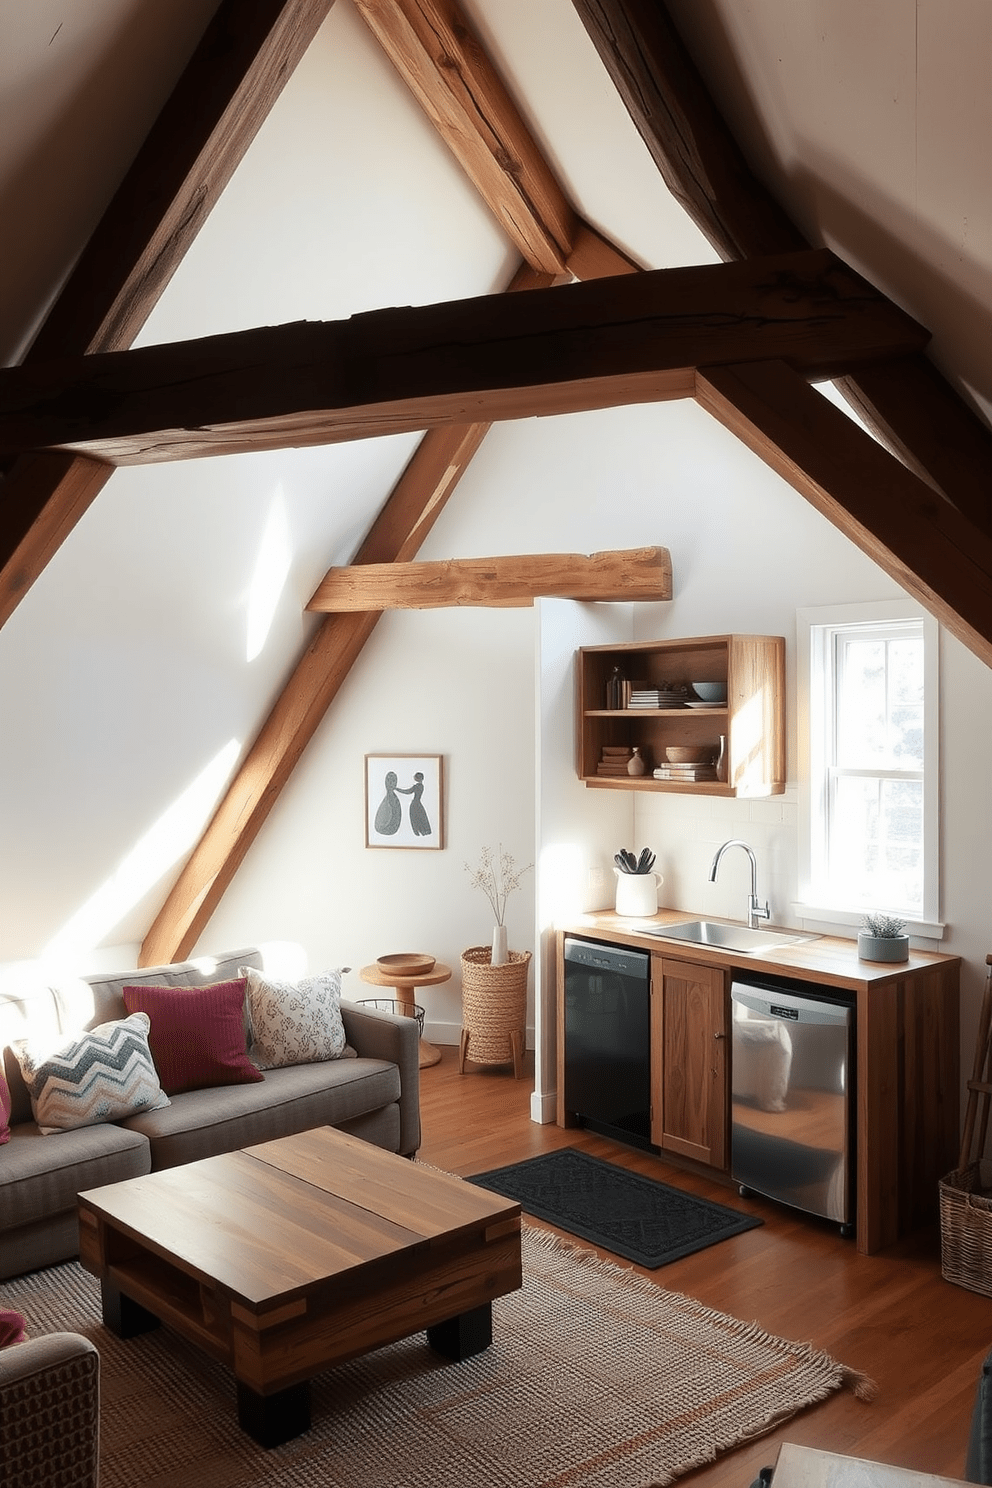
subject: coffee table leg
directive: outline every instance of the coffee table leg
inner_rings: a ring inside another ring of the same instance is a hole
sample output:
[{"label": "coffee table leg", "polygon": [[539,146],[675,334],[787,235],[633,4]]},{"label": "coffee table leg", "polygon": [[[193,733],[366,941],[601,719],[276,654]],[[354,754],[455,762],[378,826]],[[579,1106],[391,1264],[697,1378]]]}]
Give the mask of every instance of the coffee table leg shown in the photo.
[{"label": "coffee table leg", "polygon": [[161,1321],[143,1306],[121,1292],[117,1286],[108,1279],[101,1279],[101,1295],[103,1323],[113,1332],[124,1339],[136,1336],[158,1327]]},{"label": "coffee table leg", "polygon": [[275,1447],[309,1430],[311,1423],[309,1382],[305,1381],[270,1395],[261,1395],[242,1382],[237,1381],[237,1401],[239,1426],[264,1448]]},{"label": "coffee table leg", "polygon": [[459,1361],[485,1350],[492,1344],[492,1308],[490,1302],[426,1329],[428,1341],[433,1349],[449,1358]]}]

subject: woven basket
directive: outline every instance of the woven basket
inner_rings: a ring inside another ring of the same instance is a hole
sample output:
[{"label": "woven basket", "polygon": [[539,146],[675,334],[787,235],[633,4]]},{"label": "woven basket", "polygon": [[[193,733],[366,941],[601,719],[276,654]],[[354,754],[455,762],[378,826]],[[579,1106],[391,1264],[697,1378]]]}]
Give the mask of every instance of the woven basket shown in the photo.
[{"label": "woven basket", "polygon": [[984,1159],[971,1162],[947,1174],[939,1183],[942,1275],[946,1280],[986,1296],[992,1296],[992,1162]]},{"label": "woven basket", "polygon": [[462,986],[462,1028],[469,1035],[470,1049],[469,1057],[476,1063],[500,1065],[514,1059],[510,1033],[524,1033],[526,1018],[527,981],[531,952],[509,951],[507,963],[491,966],[491,947],[479,946],[463,951],[461,958]]}]

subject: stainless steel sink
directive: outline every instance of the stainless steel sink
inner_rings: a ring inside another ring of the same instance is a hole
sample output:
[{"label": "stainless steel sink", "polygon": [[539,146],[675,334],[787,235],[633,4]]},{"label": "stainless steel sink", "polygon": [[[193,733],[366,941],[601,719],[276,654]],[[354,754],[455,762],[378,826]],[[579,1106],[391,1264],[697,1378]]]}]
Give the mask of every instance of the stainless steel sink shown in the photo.
[{"label": "stainless steel sink", "polygon": [[644,927],[644,933],[660,937],[728,950],[747,952],[771,949],[775,947],[819,939],[817,935],[801,934],[769,929],[758,929],[704,920],[694,920],[661,927]]}]

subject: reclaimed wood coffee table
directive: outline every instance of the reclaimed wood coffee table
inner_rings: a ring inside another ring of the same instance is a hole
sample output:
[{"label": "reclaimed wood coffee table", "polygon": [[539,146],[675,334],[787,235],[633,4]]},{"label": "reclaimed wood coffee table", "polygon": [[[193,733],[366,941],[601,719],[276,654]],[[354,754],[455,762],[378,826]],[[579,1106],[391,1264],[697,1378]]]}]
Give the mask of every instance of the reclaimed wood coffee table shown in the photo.
[{"label": "reclaimed wood coffee table", "polygon": [[125,1339],[163,1322],[231,1368],[237,1382],[238,1423],[261,1445],[274,1447],[310,1426],[309,1379],[336,1364],[426,1329],[429,1345],[449,1358],[463,1359],[488,1347],[492,1339],[491,1301],[521,1286],[520,1206],[461,1179],[433,1171],[328,1127],[80,1193],[80,1262],[101,1280],[104,1324]]}]

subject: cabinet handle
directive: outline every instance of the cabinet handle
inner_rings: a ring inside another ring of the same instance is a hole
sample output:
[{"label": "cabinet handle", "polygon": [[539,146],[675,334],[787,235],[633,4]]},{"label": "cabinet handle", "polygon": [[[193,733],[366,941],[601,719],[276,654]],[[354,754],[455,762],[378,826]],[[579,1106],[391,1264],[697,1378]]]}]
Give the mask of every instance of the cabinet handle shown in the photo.
[{"label": "cabinet handle", "polygon": [[726,1039],[727,1035],[725,1032],[718,1031],[714,1033],[714,1039],[717,1040]]}]

